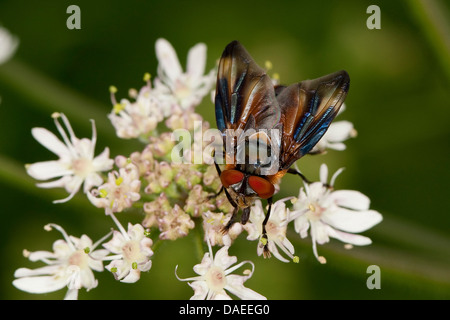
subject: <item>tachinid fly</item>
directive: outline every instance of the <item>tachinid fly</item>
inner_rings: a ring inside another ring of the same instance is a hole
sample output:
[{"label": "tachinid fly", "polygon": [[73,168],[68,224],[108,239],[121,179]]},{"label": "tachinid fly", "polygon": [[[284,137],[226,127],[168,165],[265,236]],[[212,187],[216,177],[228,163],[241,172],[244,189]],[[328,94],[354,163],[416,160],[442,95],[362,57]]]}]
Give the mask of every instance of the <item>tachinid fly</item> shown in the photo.
[{"label": "tachinid fly", "polygon": [[[215,105],[216,124],[223,136],[225,165],[223,170],[218,166],[217,155],[215,165],[223,185],[220,192],[224,190],[228,199],[234,208],[232,217],[223,230],[228,230],[237,219],[238,210],[242,208],[241,223],[245,224],[249,218],[251,205],[258,198],[267,199],[269,207],[263,225],[263,237],[267,238],[265,226],[269,219],[275,186],[286,173],[296,174],[306,179],[301,173],[291,167],[298,159],[309,153],[325,133],[338,112],[348,92],[350,79],[346,71],[340,71],[312,80],[307,80],[287,86],[274,86],[264,69],[258,66],[243,46],[237,41],[233,41],[225,48],[219,63],[216,88]],[[269,255],[267,246],[265,246],[265,256]]]}]

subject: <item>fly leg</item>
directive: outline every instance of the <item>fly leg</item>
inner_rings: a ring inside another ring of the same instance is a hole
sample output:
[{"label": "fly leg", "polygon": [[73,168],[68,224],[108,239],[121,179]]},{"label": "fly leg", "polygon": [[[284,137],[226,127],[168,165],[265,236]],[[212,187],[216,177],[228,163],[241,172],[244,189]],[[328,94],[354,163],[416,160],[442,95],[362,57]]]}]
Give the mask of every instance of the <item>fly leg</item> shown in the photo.
[{"label": "fly leg", "polygon": [[[305,183],[309,184],[313,183],[308,179],[301,173],[295,169],[291,168],[289,168],[287,172],[287,173],[299,175]],[[327,183],[323,184],[326,188],[332,188],[332,186]]]},{"label": "fly leg", "polygon": [[270,216],[273,199],[271,196],[269,199],[268,197],[268,211],[262,224],[262,234],[261,241],[264,246],[263,253],[264,258],[270,258],[271,255],[268,246],[268,238],[266,230],[266,226]]},{"label": "fly leg", "polygon": [[231,197],[226,189],[222,187],[229,201],[234,208],[233,211],[232,215],[230,219],[227,223],[222,229],[222,233],[225,234],[228,232],[228,231],[236,221],[236,219],[239,209],[238,205],[235,202]]},{"label": "fly leg", "polygon": [[302,173],[295,169],[291,168],[289,168],[287,172],[287,173],[294,174],[295,174],[301,177],[304,182],[308,184],[309,184],[313,183],[302,174]]},{"label": "fly leg", "polygon": [[[220,195],[224,190],[224,189],[223,185],[220,190],[217,193],[210,195],[207,197],[208,201],[213,199]],[[221,170],[219,166],[216,162],[214,162],[215,166],[217,172],[219,177],[220,177],[221,173]],[[229,198],[228,194],[227,197]]]}]

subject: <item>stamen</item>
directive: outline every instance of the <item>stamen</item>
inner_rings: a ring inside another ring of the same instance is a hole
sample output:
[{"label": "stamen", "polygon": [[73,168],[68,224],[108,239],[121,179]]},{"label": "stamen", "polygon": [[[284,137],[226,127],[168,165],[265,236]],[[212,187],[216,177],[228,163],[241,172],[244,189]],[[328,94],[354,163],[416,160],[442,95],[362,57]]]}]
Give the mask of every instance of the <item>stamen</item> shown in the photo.
[{"label": "stamen", "polygon": [[138,92],[135,88],[130,88],[128,94],[130,98],[137,99],[139,93]]},{"label": "stamen", "polygon": [[118,91],[116,87],[112,85],[109,88],[111,99],[112,104],[115,105],[117,104],[117,101],[115,97],[115,93]]},{"label": "stamen", "polygon": [[110,93],[114,94],[117,93],[118,90],[117,87],[116,87],[112,85],[109,87],[109,89]]},{"label": "stamen", "polygon": [[115,182],[117,186],[120,186],[121,185],[123,181],[123,177],[120,177],[116,179]]},{"label": "stamen", "polygon": [[148,83],[149,82],[151,78],[151,74],[147,72],[144,74],[143,80]]},{"label": "stamen", "polygon": [[336,179],[341,172],[342,174],[342,171],[346,168],[341,168],[337,170],[333,175],[330,181],[330,182],[329,186],[333,187]]},{"label": "stamen", "polygon": [[100,197],[105,198],[106,198],[108,194],[107,190],[103,189],[100,189],[99,192]]},{"label": "stamen", "polygon": [[120,231],[125,239],[128,241],[130,240],[128,233],[125,230],[121,224],[112,212],[110,212],[109,215],[113,220]]},{"label": "stamen", "polygon": [[95,248],[110,236],[113,232],[114,231],[110,231],[110,232],[100,239],[95,243],[93,244],[92,249],[93,250],[95,250]]},{"label": "stamen", "polygon": [[265,247],[267,245],[268,241],[266,237],[262,237],[261,236],[260,241]]},{"label": "stamen", "polygon": [[66,242],[71,249],[71,250],[76,251],[76,249],[69,236],[66,232],[61,226],[51,223],[46,225],[45,224],[44,229],[47,231],[51,231],[53,227],[54,228],[60,232],[63,236]]},{"label": "stamen", "polygon": [[116,103],[115,105],[114,103],[113,110],[115,114],[118,114],[125,109],[125,106],[124,105],[120,103]]},{"label": "stamen", "polygon": [[93,159],[94,156],[96,143],[97,135],[96,129],[95,122],[92,118],[91,120],[92,130],[92,135],[90,147],[90,155]]}]

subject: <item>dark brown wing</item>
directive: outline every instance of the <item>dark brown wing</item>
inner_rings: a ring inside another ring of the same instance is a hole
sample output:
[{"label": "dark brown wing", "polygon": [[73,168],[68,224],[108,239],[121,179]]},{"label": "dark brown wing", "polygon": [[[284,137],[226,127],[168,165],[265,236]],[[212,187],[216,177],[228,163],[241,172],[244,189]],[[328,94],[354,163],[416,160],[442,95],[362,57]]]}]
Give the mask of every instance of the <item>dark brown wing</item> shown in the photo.
[{"label": "dark brown wing", "polygon": [[216,121],[218,129],[223,133],[225,129],[244,130],[250,126],[257,130],[260,129],[270,129],[274,126],[279,123],[281,113],[275,95],[273,85],[269,77],[262,68],[257,65],[243,46],[237,41],[232,41],[225,49],[220,60],[218,70],[215,101],[215,105]]},{"label": "dark brown wing", "polygon": [[288,169],[293,163],[311,150],[324,134],[339,110],[346,97],[349,88],[350,78],[346,71],[340,71],[320,78],[312,80],[307,80],[290,86],[281,91],[277,97],[280,107],[282,113],[280,121],[283,126],[283,134],[280,158],[280,170]]}]

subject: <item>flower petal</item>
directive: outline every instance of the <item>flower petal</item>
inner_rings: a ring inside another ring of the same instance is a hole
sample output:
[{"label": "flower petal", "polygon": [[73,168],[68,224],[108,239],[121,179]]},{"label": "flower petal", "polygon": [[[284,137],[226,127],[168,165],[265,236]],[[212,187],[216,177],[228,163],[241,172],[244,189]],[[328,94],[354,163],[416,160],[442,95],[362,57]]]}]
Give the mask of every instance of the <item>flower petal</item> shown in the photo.
[{"label": "flower petal", "polygon": [[182,69],[179,60],[175,51],[173,47],[166,39],[161,38],[156,41],[155,47],[156,51],[156,55],[161,68],[161,71],[172,81],[176,80],[182,73]]},{"label": "flower petal", "polygon": [[347,243],[360,246],[366,245],[370,245],[372,242],[370,238],[360,235],[339,231],[329,226],[327,227],[328,233],[328,235],[333,238],[337,239],[345,243]]},{"label": "flower petal", "polygon": [[14,277],[19,278],[25,277],[29,277],[41,275],[45,275],[54,274],[58,271],[60,267],[58,266],[43,266],[45,267],[37,268],[38,269],[21,268],[17,269],[14,274]]},{"label": "flower petal", "polygon": [[64,298],[64,300],[77,300],[78,298],[78,293],[79,289],[69,289],[66,294]]},{"label": "flower petal", "polygon": [[121,280],[119,281],[126,283],[133,283],[137,282],[140,278],[140,273],[142,272],[138,269],[130,269],[128,275]]},{"label": "flower petal", "polygon": [[192,300],[203,300],[206,298],[208,291],[209,290],[205,281],[195,281],[191,283],[188,283],[190,287],[194,290],[194,295],[189,299]]},{"label": "flower petal", "polygon": [[193,78],[197,79],[203,76],[205,70],[206,58],[206,44],[200,43],[190,49],[188,53],[187,64],[187,73]]},{"label": "flower petal", "polygon": [[109,158],[109,156],[110,152],[108,147],[106,147],[103,152],[94,158],[92,162],[94,172],[95,171],[107,171],[113,168],[114,160]]},{"label": "flower petal", "polygon": [[352,123],[348,121],[342,120],[343,121],[339,121],[332,123],[327,131],[324,136],[329,142],[341,142],[349,138],[350,137],[354,127]]},{"label": "flower petal", "polygon": [[328,168],[326,164],[322,164],[320,167],[320,182],[323,184],[327,184],[328,180]]},{"label": "flower petal", "polygon": [[80,275],[81,285],[83,287],[88,291],[91,289],[96,288],[98,284],[98,282],[95,278],[94,274],[90,268],[85,268],[80,271]]},{"label": "flower petal", "polygon": [[327,231],[326,224],[325,224],[321,221],[310,221],[311,227],[311,236],[317,243],[323,245],[321,244],[328,243],[329,241],[329,237]]},{"label": "flower petal", "polygon": [[61,158],[64,157],[70,157],[70,152],[66,145],[57,138],[53,133],[48,130],[44,128],[38,128],[32,128],[32,135],[38,142]]},{"label": "flower petal", "polygon": [[26,169],[28,174],[32,177],[38,180],[46,180],[67,175],[73,174],[73,170],[69,169],[67,164],[60,161],[42,161],[44,162],[39,162],[28,165]]},{"label": "flower petal", "polygon": [[216,254],[214,258],[214,265],[221,267],[225,270],[232,265],[237,262],[237,257],[228,255],[228,251],[229,247],[225,246],[224,246],[216,252]]},{"label": "flower petal", "polygon": [[6,29],[0,26],[0,64],[2,64],[9,60],[15,52],[19,44],[19,39],[15,36],[14,36]]},{"label": "flower petal", "polygon": [[39,294],[40,293],[46,293],[55,291],[59,290],[63,288],[67,285],[67,277],[55,276],[37,276],[35,277],[25,277],[17,279],[13,281],[13,285],[17,288],[21,290],[26,292]]},{"label": "flower petal", "polygon": [[30,252],[28,256],[28,259],[31,261],[38,261],[44,259],[52,259],[57,258],[56,254],[52,252],[46,251],[37,251],[33,252]]},{"label": "flower petal", "polygon": [[65,187],[65,185],[73,178],[70,176],[63,176],[62,178],[52,181],[40,183],[37,183],[36,186],[40,188],[60,188]]},{"label": "flower petal", "polygon": [[294,222],[295,231],[299,234],[301,238],[306,238],[308,234],[308,230],[310,226],[309,220],[306,215],[301,215],[301,216],[295,219]]},{"label": "flower petal", "polygon": [[243,300],[267,300],[267,298],[256,292],[244,286],[244,282],[248,278],[244,276],[233,275],[229,275],[226,279],[227,279],[227,284],[224,288],[229,291],[229,292]]},{"label": "flower petal", "polygon": [[203,257],[201,263],[194,266],[193,268],[194,272],[198,274],[199,275],[205,275],[208,270],[211,266],[213,262],[211,258],[210,257],[210,253],[207,252]]},{"label": "flower petal", "polygon": [[357,210],[368,210],[370,206],[370,199],[365,195],[358,191],[352,190],[339,190],[331,193],[329,199],[335,202],[338,206],[343,207],[350,209]]},{"label": "flower petal", "polygon": [[348,232],[357,233],[362,232],[372,227],[382,221],[382,215],[378,212],[374,210],[360,211],[354,211],[342,208],[331,211],[327,211],[322,217],[322,221],[340,230]]},{"label": "flower petal", "polygon": [[122,249],[126,241],[126,240],[122,234],[122,233],[118,231],[114,231],[112,239],[108,242],[103,244],[103,247],[113,253],[118,254],[122,253]]}]

